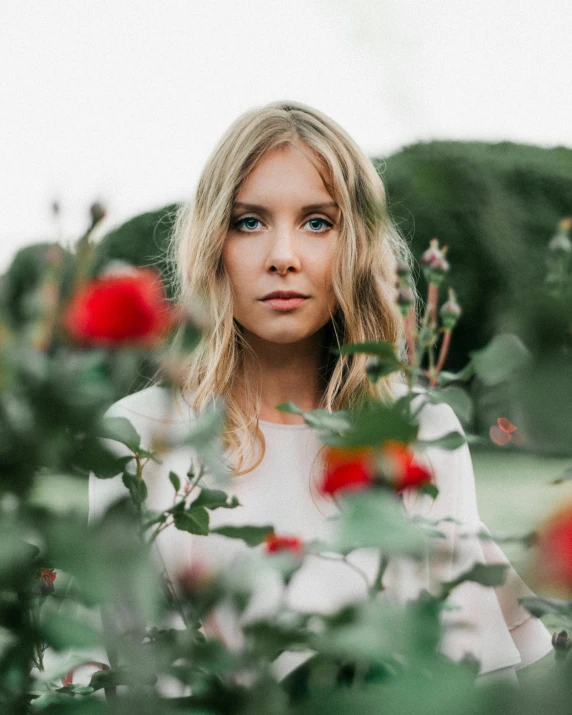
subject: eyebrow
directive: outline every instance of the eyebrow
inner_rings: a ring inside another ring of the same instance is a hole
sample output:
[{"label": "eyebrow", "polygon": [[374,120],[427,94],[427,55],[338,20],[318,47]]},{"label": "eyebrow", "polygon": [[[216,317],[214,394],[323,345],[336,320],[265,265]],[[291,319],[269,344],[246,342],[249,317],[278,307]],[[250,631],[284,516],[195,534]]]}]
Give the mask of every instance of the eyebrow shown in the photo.
[{"label": "eyebrow", "polygon": [[[319,203],[303,206],[301,210],[307,212],[323,210],[329,208],[339,208],[336,202],[325,202],[323,203]],[[233,209],[239,208],[252,211],[257,211],[260,213],[268,213],[268,210],[264,206],[240,202],[235,202],[233,205]]]}]

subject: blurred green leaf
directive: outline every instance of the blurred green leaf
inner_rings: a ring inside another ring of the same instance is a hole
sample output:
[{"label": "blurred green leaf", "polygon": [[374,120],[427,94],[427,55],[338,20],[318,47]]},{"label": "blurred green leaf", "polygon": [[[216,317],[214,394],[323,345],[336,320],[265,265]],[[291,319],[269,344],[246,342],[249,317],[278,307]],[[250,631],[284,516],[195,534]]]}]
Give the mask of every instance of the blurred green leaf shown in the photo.
[{"label": "blurred green leaf", "polygon": [[141,438],[129,420],[123,417],[107,417],[102,420],[101,427],[100,436],[114,440],[126,446],[134,452],[137,452],[140,446]]},{"label": "blurred green leaf", "polygon": [[178,476],[175,472],[171,471],[169,473],[169,479],[175,490],[175,492],[178,492],[180,488],[180,480]]},{"label": "blurred green leaf", "polygon": [[400,499],[388,490],[382,489],[370,489],[364,492],[343,494],[343,508],[339,517],[338,526],[333,544],[334,549],[346,553],[354,549],[364,547],[379,547],[384,555],[400,554],[419,558],[425,553],[426,539],[422,530],[406,518]]},{"label": "blurred green leaf", "polygon": [[322,436],[322,441],[328,445],[349,447],[358,446],[378,446],[387,440],[394,440],[409,443],[413,441],[417,435],[418,427],[410,417],[406,416],[394,405],[387,405],[372,401],[358,409],[352,417],[350,428],[340,435],[332,434]]},{"label": "blurred green leaf", "polygon": [[283,412],[302,415],[306,423],[313,428],[339,432],[348,428],[350,423],[349,418],[349,413],[345,411],[340,411],[330,412],[324,409],[318,409],[310,411],[303,411],[292,402],[286,402],[279,405],[274,409]]},{"label": "blurred green leaf", "polygon": [[439,389],[431,389],[427,391],[427,396],[430,402],[434,404],[446,403],[451,407],[461,422],[467,423],[471,420],[473,412],[473,404],[471,398],[466,391],[459,387],[452,386]]},{"label": "blurred green leaf", "polygon": [[70,648],[76,648],[81,649],[101,646],[102,642],[102,637],[96,630],[89,625],[83,622],[56,612],[52,609],[49,613],[44,614],[39,626],[41,637],[56,651],[68,650]]},{"label": "blurred green leaf", "polygon": [[268,526],[225,526],[212,529],[210,533],[216,533],[231,538],[243,540],[246,544],[252,547],[259,545],[263,542],[267,534],[274,532],[274,526],[266,525]]},{"label": "blurred green leaf", "polygon": [[527,366],[530,362],[531,357],[529,352],[522,342],[515,334],[501,334],[494,337],[485,348],[470,353],[471,361],[477,374],[486,385],[492,386],[503,382]]},{"label": "blurred green leaf", "polygon": [[174,514],[174,524],[177,529],[189,532],[193,534],[202,535],[206,536],[209,532],[209,515],[206,509],[202,507],[193,507],[187,511]]},{"label": "blurred green leaf", "polygon": [[488,587],[494,587],[501,586],[505,581],[509,565],[505,564],[489,564],[475,563],[471,568],[453,580],[442,584],[444,598],[457,586],[467,581],[475,582]]},{"label": "blurred green leaf", "polygon": [[572,618],[572,600],[565,600],[552,598],[530,597],[519,598],[519,602],[534,616],[539,618],[549,614],[560,616],[567,618]]},{"label": "blurred green leaf", "polygon": [[199,495],[192,503],[193,508],[202,507],[212,510],[219,508],[229,508],[231,509],[239,506],[239,500],[234,496],[229,498],[228,494],[222,490],[203,488],[201,490]]},{"label": "blurred green leaf", "polygon": [[437,447],[443,449],[452,451],[457,449],[467,441],[464,435],[457,431],[452,431],[438,438],[431,440],[418,440],[414,445],[422,449],[433,447]]}]

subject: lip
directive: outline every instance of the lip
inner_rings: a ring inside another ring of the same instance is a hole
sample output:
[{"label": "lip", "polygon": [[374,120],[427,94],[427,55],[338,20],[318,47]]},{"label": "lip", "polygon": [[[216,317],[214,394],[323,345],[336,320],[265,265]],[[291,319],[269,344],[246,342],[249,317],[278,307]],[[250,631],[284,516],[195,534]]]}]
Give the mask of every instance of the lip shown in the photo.
[{"label": "lip", "polygon": [[298,295],[297,296],[286,298],[271,298],[260,301],[265,305],[266,305],[275,310],[282,311],[288,311],[296,309],[305,302],[308,298]]},{"label": "lip", "polygon": [[262,301],[266,301],[270,299],[279,299],[302,298],[307,298],[308,296],[292,291],[275,291],[268,294],[261,299]]}]

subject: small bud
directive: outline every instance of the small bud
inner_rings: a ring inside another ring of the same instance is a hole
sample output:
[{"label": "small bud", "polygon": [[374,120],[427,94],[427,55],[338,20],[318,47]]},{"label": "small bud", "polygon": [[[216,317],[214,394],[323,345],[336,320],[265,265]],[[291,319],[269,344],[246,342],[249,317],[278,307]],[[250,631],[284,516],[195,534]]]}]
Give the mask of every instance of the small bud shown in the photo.
[{"label": "small bud", "polygon": [[396,271],[398,278],[409,278],[409,267],[407,263],[401,259],[397,259]]},{"label": "small bud", "polygon": [[548,245],[548,250],[554,254],[559,253],[568,255],[572,253],[572,242],[568,236],[568,232],[572,225],[572,218],[565,218],[559,222],[556,234],[553,236]]},{"label": "small bud", "polygon": [[56,572],[52,569],[45,568],[40,571],[36,573],[35,578],[40,580],[39,589],[40,595],[49,595],[55,592],[54,582],[56,578]]},{"label": "small bud", "polygon": [[555,632],[552,636],[552,644],[555,649],[560,650],[568,650],[570,646],[568,640],[568,636],[567,631],[563,630],[559,632]]},{"label": "small bud", "polygon": [[409,312],[410,306],[412,305],[414,298],[412,290],[406,286],[402,286],[398,291],[396,302],[400,309],[402,315],[407,316]]},{"label": "small bud", "polygon": [[457,302],[454,290],[449,287],[449,297],[446,303],[444,303],[439,312],[443,328],[450,331],[454,328],[462,312],[460,307]]},{"label": "small bud", "polygon": [[94,202],[90,208],[90,213],[92,221],[92,227],[101,222],[106,215],[106,211],[103,205],[99,202]]},{"label": "small bud", "polygon": [[439,248],[438,239],[435,238],[430,240],[430,247],[422,254],[421,261],[425,277],[428,283],[439,285],[450,268],[449,264],[445,258],[447,247]]}]

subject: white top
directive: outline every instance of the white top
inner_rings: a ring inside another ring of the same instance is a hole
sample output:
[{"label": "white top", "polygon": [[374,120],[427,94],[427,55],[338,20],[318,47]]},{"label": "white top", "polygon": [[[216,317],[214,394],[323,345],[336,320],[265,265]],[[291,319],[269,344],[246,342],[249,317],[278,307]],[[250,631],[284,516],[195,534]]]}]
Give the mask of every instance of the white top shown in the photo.
[{"label": "white top", "polygon": [[[339,512],[334,503],[317,490],[319,462],[314,463],[320,444],[315,430],[305,425],[283,425],[260,420],[259,424],[267,443],[263,461],[249,474],[231,478],[228,484],[218,486],[239,499],[241,506],[234,509],[218,509],[210,512],[211,527],[226,525],[273,525],[277,534],[296,535],[305,541],[328,538],[334,523],[326,518]],[[404,494],[404,508],[408,515],[422,515],[432,519],[452,517],[463,525],[443,521],[438,528],[445,533],[453,555],[438,564],[427,560],[418,565],[404,559],[392,559],[383,579],[384,593],[401,601],[414,597],[423,588],[430,590],[440,581],[449,581],[476,563],[509,563],[501,549],[492,541],[459,537],[463,532],[474,534],[485,529],[478,515],[473,467],[467,444],[453,451],[431,447],[418,456],[433,472],[440,495],[435,499],[411,491]],[[551,636],[542,623],[517,603],[519,597],[532,594],[511,566],[504,586],[494,589],[466,581],[454,590],[448,600],[461,608],[443,613],[445,620],[467,622],[469,628],[448,629],[441,645],[442,652],[456,661],[470,651],[481,663],[480,675],[498,670],[509,674],[540,659],[552,649]],[[301,611],[330,612],[349,602],[367,598],[367,585],[362,573],[343,562],[307,555],[284,595],[288,605]],[[141,436],[143,448],[151,449],[155,435],[184,435],[193,420],[191,409],[169,389],[153,386],[124,398],[111,407],[106,415],[127,417]],[[243,542],[218,535],[196,536],[168,526],[156,540],[158,554],[171,581],[176,584],[178,570],[195,562],[215,570],[230,568],[234,558],[251,550]],[[149,490],[149,506],[153,509],[167,508],[173,504],[174,491],[167,474],[172,470],[183,479],[194,457],[191,448],[181,448],[161,454],[162,464],[148,463],[143,473]],[[425,405],[420,414],[420,439],[431,440],[454,430],[464,431],[449,405]],[[91,475],[89,482],[90,521],[99,518],[111,502],[126,495],[120,476],[102,481]],[[265,581],[257,590],[245,618],[277,611],[281,594],[277,582]],[[239,645],[240,634],[222,609],[203,629],[221,636],[230,644]],[[357,549],[347,557],[373,583],[378,561],[376,549]],[[281,678],[312,654],[308,652],[284,653],[275,661],[275,672]],[[129,453],[123,446],[113,443],[120,453]]]}]

